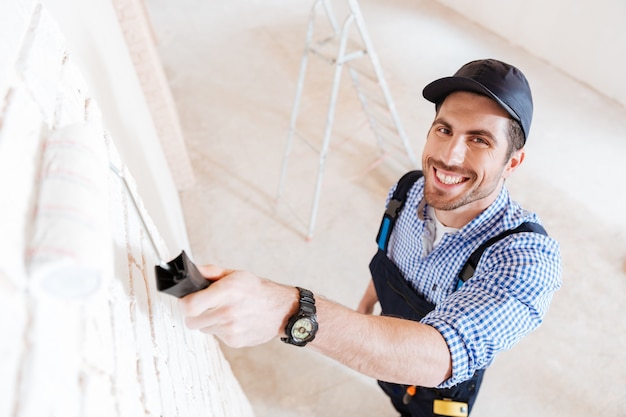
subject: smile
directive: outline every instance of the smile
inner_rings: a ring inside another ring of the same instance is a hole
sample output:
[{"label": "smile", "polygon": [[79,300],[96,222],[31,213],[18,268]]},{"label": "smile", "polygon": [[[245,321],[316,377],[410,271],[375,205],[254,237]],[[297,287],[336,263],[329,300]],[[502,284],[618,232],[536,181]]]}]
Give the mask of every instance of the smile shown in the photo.
[{"label": "smile", "polygon": [[460,176],[444,175],[437,170],[436,169],[435,174],[438,180],[442,183],[446,185],[453,185],[458,184],[466,180],[466,177]]}]

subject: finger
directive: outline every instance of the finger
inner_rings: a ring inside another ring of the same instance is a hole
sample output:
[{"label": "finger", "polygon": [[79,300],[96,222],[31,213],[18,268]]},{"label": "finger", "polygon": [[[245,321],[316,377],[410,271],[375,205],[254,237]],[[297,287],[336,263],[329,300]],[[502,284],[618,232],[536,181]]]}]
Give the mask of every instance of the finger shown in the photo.
[{"label": "finger", "polygon": [[201,315],[204,311],[215,308],[215,303],[213,294],[214,290],[212,286],[210,286],[202,290],[190,294],[180,299],[179,304],[183,311],[183,315],[189,317],[196,317]]},{"label": "finger", "polygon": [[[224,296],[220,296],[225,290],[219,288],[222,286],[216,283],[204,289],[190,294],[180,299],[180,304],[183,310],[183,315],[192,317],[201,315],[204,311],[218,307]],[[197,267],[202,276],[211,281],[218,281],[233,273],[232,270],[220,267],[216,265],[203,265]]]},{"label": "finger", "polygon": [[214,333],[214,329],[218,326],[217,317],[210,311],[205,310],[204,312],[196,316],[189,316],[184,319],[186,327],[193,330],[200,330],[205,333]]},{"label": "finger", "polygon": [[228,269],[215,265],[201,265],[197,267],[200,273],[206,278],[212,280],[216,280],[220,279],[229,274],[233,272],[233,270]]}]

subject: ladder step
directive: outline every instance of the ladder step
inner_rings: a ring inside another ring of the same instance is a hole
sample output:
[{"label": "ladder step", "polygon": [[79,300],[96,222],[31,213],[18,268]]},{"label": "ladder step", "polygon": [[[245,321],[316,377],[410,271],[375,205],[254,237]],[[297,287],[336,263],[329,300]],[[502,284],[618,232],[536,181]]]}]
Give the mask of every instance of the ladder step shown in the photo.
[{"label": "ladder step", "polygon": [[358,92],[369,98],[370,100],[375,101],[378,106],[384,108],[389,108],[389,105],[385,96],[382,88],[380,83],[377,79],[373,80],[366,76],[364,78],[357,73],[351,71],[350,74],[352,76],[352,80],[353,84]]},{"label": "ladder step", "polygon": [[339,40],[336,36],[332,36],[311,44],[308,47],[308,51],[313,53],[329,63],[329,64],[334,65],[338,63],[342,64],[362,57],[366,55],[366,50],[351,39],[347,39],[346,49],[342,57],[338,57],[339,45]]},{"label": "ladder step", "polygon": [[348,65],[349,69],[355,71],[359,75],[360,75],[373,84],[378,85],[379,81],[377,76],[369,61],[365,60],[357,60],[355,61],[351,61]]},{"label": "ladder step", "polygon": [[[336,100],[340,79],[339,75],[345,65],[349,72],[371,130],[375,136],[382,154],[378,161],[386,157],[388,150],[402,150],[399,145],[403,143],[405,152],[412,165],[418,165],[403,130],[374,49],[369,40],[357,0],[348,0],[349,11],[343,26],[339,27],[331,7],[332,0],[315,0],[310,17],[304,53],[300,69],[296,98],[292,112],[292,122],[289,132],[279,186],[278,196],[280,196],[293,140],[297,138],[320,155],[320,161],[309,221],[308,239],[312,238],[317,212],[326,155],[322,155],[322,147],[328,146],[333,124]],[[296,120],[300,104],[300,98],[309,55],[314,55],[336,68],[324,133],[323,140],[311,140],[296,128]],[[321,40],[313,40],[313,30],[318,6],[322,6],[324,12],[329,21],[333,33]],[[351,28],[356,30],[360,36],[360,42],[350,38]]]}]

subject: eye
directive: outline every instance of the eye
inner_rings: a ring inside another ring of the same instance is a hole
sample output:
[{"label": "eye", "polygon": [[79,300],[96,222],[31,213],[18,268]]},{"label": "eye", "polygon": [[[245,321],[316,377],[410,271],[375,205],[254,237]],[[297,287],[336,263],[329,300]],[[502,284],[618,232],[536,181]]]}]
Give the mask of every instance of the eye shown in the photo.
[{"label": "eye", "polygon": [[443,135],[449,135],[451,134],[451,130],[449,128],[442,126],[438,127],[436,129],[437,132]]},{"label": "eye", "polygon": [[471,142],[472,142],[478,145],[487,146],[491,145],[490,144],[490,142],[486,139],[482,137],[478,136],[477,136],[470,138]]}]

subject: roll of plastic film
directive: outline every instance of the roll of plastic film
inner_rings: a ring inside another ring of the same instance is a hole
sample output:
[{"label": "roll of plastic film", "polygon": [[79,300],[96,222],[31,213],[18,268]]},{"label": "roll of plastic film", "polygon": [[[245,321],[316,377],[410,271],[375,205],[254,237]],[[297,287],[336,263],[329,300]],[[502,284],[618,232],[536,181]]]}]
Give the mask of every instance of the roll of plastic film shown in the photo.
[{"label": "roll of plastic film", "polygon": [[91,117],[86,122],[67,126],[53,132],[45,142],[39,179],[38,196],[35,206],[32,234],[26,256],[27,267],[32,288],[61,298],[79,299],[93,294],[100,288],[112,262],[112,251],[109,221],[108,186],[109,165],[102,127],[99,119]]}]

